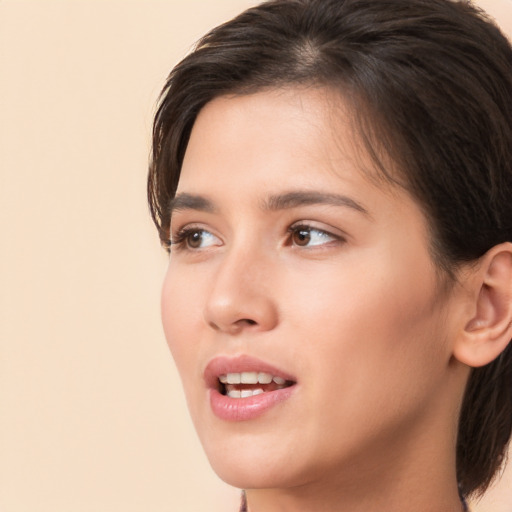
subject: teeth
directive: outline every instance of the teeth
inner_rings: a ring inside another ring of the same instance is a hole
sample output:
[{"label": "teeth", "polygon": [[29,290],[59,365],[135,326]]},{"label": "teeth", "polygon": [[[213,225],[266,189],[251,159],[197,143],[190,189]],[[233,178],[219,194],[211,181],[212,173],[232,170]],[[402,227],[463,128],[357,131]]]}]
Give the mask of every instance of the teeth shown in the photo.
[{"label": "teeth", "polygon": [[267,373],[260,372],[259,374],[258,372],[258,382],[262,384],[268,384],[272,382],[272,375],[271,375]]},{"label": "teeth", "polygon": [[241,373],[241,383],[248,384],[256,384],[258,381],[258,373],[256,372],[245,372]]},{"label": "teeth", "polygon": [[232,384],[237,384],[241,383],[241,374],[239,373],[228,373],[227,376],[227,383]]},{"label": "teeth", "polygon": [[286,382],[284,378],[279,377],[275,377],[270,374],[262,372],[243,372],[241,373],[229,373],[226,375],[219,375],[219,381],[223,384],[258,384],[256,383],[264,384],[268,384],[274,381],[277,385],[282,385]]},{"label": "teeth", "polygon": [[238,390],[234,389],[227,392],[227,396],[231,398],[245,398],[264,393],[263,389],[259,388],[252,390]]}]

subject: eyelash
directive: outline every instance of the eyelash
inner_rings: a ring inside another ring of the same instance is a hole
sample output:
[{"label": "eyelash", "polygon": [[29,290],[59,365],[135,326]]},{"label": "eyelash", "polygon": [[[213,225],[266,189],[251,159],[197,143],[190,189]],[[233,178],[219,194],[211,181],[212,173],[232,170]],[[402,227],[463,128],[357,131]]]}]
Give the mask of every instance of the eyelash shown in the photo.
[{"label": "eyelash", "polygon": [[[201,248],[190,247],[188,243],[189,237],[194,234],[203,233],[211,233],[207,230],[199,227],[186,227],[179,230],[172,236],[168,242],[169,248],[173,247],[178,251],[189,251],[193,252],[201,250]],[[334,241],[343,242],[344,238],[339,235],[336,235],[328,231],[304,223],[291,225],[287,231],[290,243],[290,245],[294,245],[293,242],[292,237],[302,231],[306,231],[309,233],[315,232],[320,233]],[[311,247],[326,245],[329,241],[324,244],[314,244]],[[307,247],[307,245],[303,245],[295,244],[296,247]]]},{"label": "eyelash", "polygon": [[[303,223],[301,224],[295,224],[288,229],[288,232],[291,239],[295,234],[299,234],[301,231],[307,231],[310,235],[314,232],[320,233],[322,237],[325,237],[331,239],[324,243],[318,244],[305,245],[295,244],[296,247],[307,247],[311,248],[316,247],[322,247],[326,245],[331,242],[342,242],[346,240],[342,236],[333,234],[332,232],[307,224]],[[311,241],[311,238],[308,240]]]},{"label": "eyelash", "polygon": [[169,243],[169,247],[174,247],[178,250],[189,250],[194,251],[199,249],[191,248],[187,245],[187,241],[191,235],[198,233],[210,233],[206,230],[198,227],[186,227],[179,230],[170,238]]}]

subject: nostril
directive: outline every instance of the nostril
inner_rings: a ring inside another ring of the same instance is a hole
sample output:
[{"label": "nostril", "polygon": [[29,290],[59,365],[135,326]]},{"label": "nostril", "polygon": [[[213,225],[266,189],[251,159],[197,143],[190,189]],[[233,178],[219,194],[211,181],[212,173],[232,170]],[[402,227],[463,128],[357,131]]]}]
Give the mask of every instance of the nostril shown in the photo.
[{"label": "nostril", "polygon": [[213,322],[209,321],[211,322],[208,322],[209,327],[216,331],[219,330],[220,330],[218,326]]},{"label": "nostril", "polygon": [[[255,320],[249,319],[241,319],[231,324],[231,329],[238,331],[242,328],[244,324],[250,326],[256,325],[258,324]],[[211,322],[208,322],[209,327],[216,331],[224,330],[218,325],[213,321],[209,321]]]}]

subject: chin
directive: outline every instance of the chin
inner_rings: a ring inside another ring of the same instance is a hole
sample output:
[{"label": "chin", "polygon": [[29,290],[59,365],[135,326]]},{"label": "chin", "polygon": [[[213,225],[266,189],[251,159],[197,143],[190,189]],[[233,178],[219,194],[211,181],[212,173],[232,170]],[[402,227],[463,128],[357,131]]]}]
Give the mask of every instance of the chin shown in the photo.
[{"label": "chin", "polygon": [[220,464],[211,465],[218,477],[231,486],[243,489],[258,489],[281,488],[288,488],[303,484],[305,482],[295,477],[288,471],[275,472],[266,467],[256,467],[253,465],[246,466],[241,464],[232,464],[220,463]]},{"label": "chin", "polygon": [[283,487],[273,479],[263,473],[265,472],[265,468],[244,467],[240,464],[233,464],[233,465],[222,463],[211,466],[219,478],[231,486],[242,489],[257,489],[277,487]]},{"label": "chin", "polygon": [[294,451],[285,453],[275,449],[263,449],[257,446],[251,448],[245,446],[238,448],[211,450],[206,449],[206,454],[211,465],[216,474],[226,483],[237,488],[250,489],[286,488],[305,484],[308,480],[307,475],[301,469],[300,459],[288,455]]}]

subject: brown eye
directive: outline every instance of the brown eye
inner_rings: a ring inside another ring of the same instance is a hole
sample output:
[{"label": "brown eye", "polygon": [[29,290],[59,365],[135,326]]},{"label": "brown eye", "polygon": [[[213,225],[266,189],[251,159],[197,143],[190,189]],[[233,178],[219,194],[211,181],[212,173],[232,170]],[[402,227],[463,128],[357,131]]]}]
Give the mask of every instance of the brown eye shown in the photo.
[{"label": "brown eye", "polygon": [[186,240],[188,247],[193,249],[197,249],[201,247],[203,239],[203,231],[201,230],[195,230],[197,231],[192,231],[187,235]]},{"label": "brown eye", "polygon": [[300,246],[306,246],[310,243],[311,239],[311,233],[309,228],[301,227],[294,230],[292,234],[292,241],[295,245]]},{"label": "brown eye", "polygon": [[321,246],[333,243],[338,241],[339,242],[343,240],[340,236],[335,235],[327,231],[308,225],[298,225],[292,226],[289,230],[290,236],[290,241],[292,245],[300,247],[306,247],[311,248],[317,246]]},{"label": "brown eye", "polygon": [[174,235],[171,236],[170,245],[175,246],[175,250],[185,250],[194,251],[222,245],[222,241],[210,232],[206,230],[192,227],[193,228],[184,228]]}]

